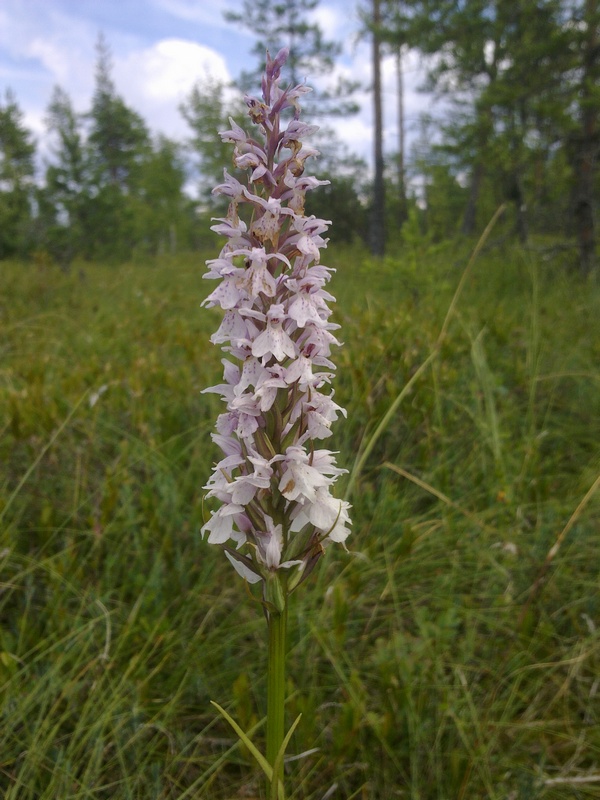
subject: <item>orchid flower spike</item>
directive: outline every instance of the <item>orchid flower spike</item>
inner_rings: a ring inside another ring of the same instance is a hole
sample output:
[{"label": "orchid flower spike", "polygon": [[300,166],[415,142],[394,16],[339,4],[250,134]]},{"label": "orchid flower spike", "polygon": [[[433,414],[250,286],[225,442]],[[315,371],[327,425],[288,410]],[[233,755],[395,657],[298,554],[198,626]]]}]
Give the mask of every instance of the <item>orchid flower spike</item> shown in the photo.
[{"label": "orchid flower spike", "polygon": [[[344,411],[334,400],[330,385],[336,365],[330,360],[331,348],[340,344],[332,332],[339,327],[329,321],[332,295],[324,289],[333,270],[320,263],[320,255],[328,240],[322,237],[330,222],[304,215],[305,193],[327,183],[305,175],[305,161],[318,153],[299,139],[313,133],[317,127],[299,122],[299,101],[309,89],[303,85],[280,89],[280,72],[289,53],[284,49],[268,60],[262,82],[262,98],[245,97],[253,129],[250,134],[232,120],[230,129],[219,134],[223,140],[234,144],[233,164],[247,176],[243,182],[224,172],[224,181],[212,191],[230,198],[228,214],[211,229],[227,238],[218,258],[209,260],[205,278],[220,281],[202,305],[222,308],[225,317],[211,341],[223,345],[224,383],[204,391],[220,393],[227,409],[218,417],[213,438],[224,454],[204,489],[221,504],[202,528],[210,544],[220,544],[237,572],[250,583],[263,582],[264,600],[280,611],[287,595],[308,576],[330,542],[344,542],[349,533],[349,504],[332,496],[332,487],[343,470],[336,467],[333,452],[317,448],[316,442],[330,437],[332,424]],[[285,125],[282,114],[287,108],[289,122]]]}]

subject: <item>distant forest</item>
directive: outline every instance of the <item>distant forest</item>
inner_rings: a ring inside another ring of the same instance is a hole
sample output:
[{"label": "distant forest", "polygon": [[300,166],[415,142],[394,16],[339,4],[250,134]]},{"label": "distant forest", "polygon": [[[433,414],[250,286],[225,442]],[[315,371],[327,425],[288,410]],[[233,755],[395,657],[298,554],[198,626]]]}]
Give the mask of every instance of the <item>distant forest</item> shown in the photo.
[{"label": "distant forest", "polygon": [[[458,236],[477,236],[501,203],[507,206],[501,235],[524,243],[572,253],[569,263],[586,276],[596,270],[600,93],[600,0],[364,0],[358,5],[364,36],[372,43],[372,74],[367,78],[375,112],[373,166],[366,165],[343,146],[328,127],[328,118],[355,113],[354,84],[341,82],[309,96],[303,119],[323,126],[313,143],[324,155],[314,163],[315,174],[332,182],[311,197],[310,213],[333,220],[332,242],[364,241],[374,255],[383,255],[408,237],[431,243]],[[291,48],[284,78],[293,83],[331,75],[342,50],[340,42],[327,41],[313,15],[319,0],[243,0],[240,12],[227,14],[232,25],[244,26],[256,35],[252,69],[238,77],[235,93],[213,79],[198,82],[180,109],[191,130],[188,142],[178,142],[152,133],[142,117],[126,104],[112,78],[110,47],[102,36],[98,39],[95,86],[89,110],[76,114],[69,95],[57,85],[48,103],[46,121],[52,154],[42,170],[36,169],[36,143],[25,125],[18,98],[8,89],[0,100],[0,258],[32,258],[53,261],[67,270],[74,260],[121,261],[206,246],[210,219],[224,211],[209,189],[221,180],[224,166],[233,173],[229,149],[222,145],[215,131],[229,127],[229,116],[245,125],[243,94],[259,92],[259,76],[266,49]],[[444,102],[441,117],[421,116],[413,146],[407,149],[403,108],[403,71],[408,51],[417,52],[424,66],[424,88]],[[381,61],[392,54],[396,62],[399,137],[395,153],[383,152]],[[199,195],[193,201],[184,189],[193,180]]]}]

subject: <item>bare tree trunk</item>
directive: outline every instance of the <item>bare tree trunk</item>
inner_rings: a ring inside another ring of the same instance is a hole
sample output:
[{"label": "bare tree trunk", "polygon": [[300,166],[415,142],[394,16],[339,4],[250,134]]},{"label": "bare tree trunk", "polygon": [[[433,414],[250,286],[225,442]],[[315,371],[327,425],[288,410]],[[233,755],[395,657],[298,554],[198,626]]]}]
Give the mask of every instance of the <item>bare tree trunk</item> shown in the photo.
[{"label": "bare tree trunk", "polygon": [[[589,120],[584,119],[583,134],[584,140],[580,149],[576,156],[577,183],[574,212],[580,255],[580,267],[582,274],[586,275],[591,273],[595,265],[595,226],[593,202],[594,186],[594,174],[595,148],[589,146],[589,139],[590,127]],[[592,116],[587,111],[583,117]]]},{"label": "bare tree trunk", "polygon": [[372,22],[374,27],[372,45],[373,92],[374,104],[374,177],[372,214],[370,228],[370,250],[373,255],[382,256],[385,251],[385,195],[383,145],[382,97],[381,84],[381,46],[379,28],[381,23],[380,6],[380,0],[373,0]]},{"label": "bare tree trunk", "polygon": [[515,173],[513,177],[513,184],[511,194],[511,199],[513,200],[515,208],[515,219],[514,230],[521,244],[526,245],[528,238],[527,210],[522,185],[519,175]]},{"label": "bare tree trunk", "polygon": [[405,176],[405,129],[404,106],[404,88],[402,54],[402,46],[399,45],[396,55],[397,101],[398,105],[398,162],[397,167],[398,173],[399,213],[398,217],[400,229],[408,217]]},{"label": "bare tree trunk", "polygon": [[474,234],[476,226],[477,205],[484,174],[484,167],[482,162],[478,161],[474,165],[471,173],[469,195],[462,222],[461,231],[462,235],[470,236]]},{"label": "bare tree trunk", "polygon": [[580,267],[582,274],[587,275],[593,271],[596,265],[595,249],[596,245],[594,210],[594,182],[596,161],[599,143],[597,102],[594,98],[600,47],[598,40],[598,0],[586,0],[584,18],[587,25],[587,34],[583,47],[583,72],[581,90],[581,130],[579,140],[575,144],[575,187],[574,212],[580,255]]},{"label": "bare tree trunk", "polygon": [[[494,128],[494,122],[491,108],[487,104],[483,105],[477,104],[476,109],[477,120],[476,139],[476,150],[471,171],[469,195],[462,222],[461,231],[463,235],[470,236],[475,233],[477,224],[477,207],[486,171],[485,167],[489,140]],[[488,76],[490,85],[495,81],[495,72]]]},{"label": "bare tree trunk", "polygon": [[521,176],[525,170],[523,148],[523,139],[528,128],[527,123],[527,111],[524,103],[521,98],[512,110],[508,127],[510,134],[510,166],[507,171],[506,178],[507,198],[514,204],[515,212],[515,219],[513,231],[517,236],[520,243],[526,245],[528,237],[528,226],[526,197]]}]

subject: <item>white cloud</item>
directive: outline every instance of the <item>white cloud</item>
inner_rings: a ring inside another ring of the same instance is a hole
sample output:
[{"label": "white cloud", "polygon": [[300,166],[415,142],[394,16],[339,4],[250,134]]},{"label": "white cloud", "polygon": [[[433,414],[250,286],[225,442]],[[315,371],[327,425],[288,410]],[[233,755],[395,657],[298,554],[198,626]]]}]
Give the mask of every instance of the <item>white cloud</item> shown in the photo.
[{"label": "white cloud", "polygon": [[358,116],[341,119],[335,119],[328,123],[328,126],[332,127],[343,142],[347,144],[351,151],[359,155],[367,161],[371,159],[371,150],[372,132],[370,123],[361,112]]},{"label": "white cloud", "polygon": [[[28,111],[24,113],[24,121],[25,125],[34,135],[39,143],[45,139],[46,129],[45,115],[44,112],[38,111]],[[45,153],[45,147],[44,149],[44,155]]]},{"label": "white cloud", "polygon": [[126,99],[146,120],[151,128],[173,137],[182,137],[190,134],[178,110],[178,106],[186,97],[195,83],[208,75],[228,83],[230,77],[224,57],[211,48],[181,39],[170,38],[159,41],[147,49],[130,51],[126,56],[115,59],[115,80],[118,90]]},{"label": "white cloud", "polygon": [[127,85],[138,85],[143,96],[160,101],[177,99],[182,92],[186,93],[197,80],[207,75],[225,82],[229,81],[230,77],[224,58],[213,49],[185,40],[172,38],[158,41],[152,47],[139,51],[130,52],[126,57],[117,61],[116,65],[117,81],[120,76]]},{"label": "white cloud", "polygon": [[340,31],[344,26],[344,21],[339,11],[333,7],[320,5],[311,14],[311,20],[319,25],[324,34],[324,38],[329,40],[337,38]]},{"label": "white cloud", "polygon": [[60,84],[68,91],[77,107],[87,103],[92,88],[95,56],[94,43],[97,33],[87,22],[62,13],[49,4],[29,10],[14,0],[7,0],[8,12],[0,16],[0,70],[8,79],[25,111],[40,118],[42,111],[48,103],[53,85]]},{"label": "white cloud", "polygon": [[210,26],[228,28],[230,24],[224,19],[224,11],[232,10],[232,3],[221,0],[212,0],[208,2],[204,0],[153,0],[153,4],[159,9],[179,19]]},{"label": "white cloud", "polygon": [[27,54],[42,64],[52,75],[57,81],[62,82],[67,79],[70,73],[70,65],[67,51],[57,43],[52,41],[47,38],[36,37],[27,45]]},{"label": "white cloud", "polygon": [[310,20],[318,23],[322,30],[325,39],[332,40],[343,44],[345,49],[355,44],[357,39],[357,32],[363,27],[360,17],[360,10],[355,2],[348,0],[321,0],[318,6],[310,15]]}]

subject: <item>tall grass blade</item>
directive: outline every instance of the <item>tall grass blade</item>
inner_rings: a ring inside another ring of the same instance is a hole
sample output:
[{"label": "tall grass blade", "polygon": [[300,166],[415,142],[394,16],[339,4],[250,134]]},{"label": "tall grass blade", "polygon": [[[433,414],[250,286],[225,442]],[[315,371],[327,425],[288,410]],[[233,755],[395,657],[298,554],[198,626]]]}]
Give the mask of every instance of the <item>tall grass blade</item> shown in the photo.
[{"label": "tall grass blade", "polygon": [[413,386],[433,361],[437,358],[441,345],[446,337],[448,328],[467,278],[477,258],[495,225],[505,209],[504,203],[497,210],[483,232],[464,270],[454,294],[436,341],[429,355],[412,376],[395,399],[357,456],[349,477],[346,487],[345,494],[346,499],[351,497],[356,483],[359,478],[365,463],[370,455],[377,441],[387,428],[390,421],[394,416],[402,402]]}]

